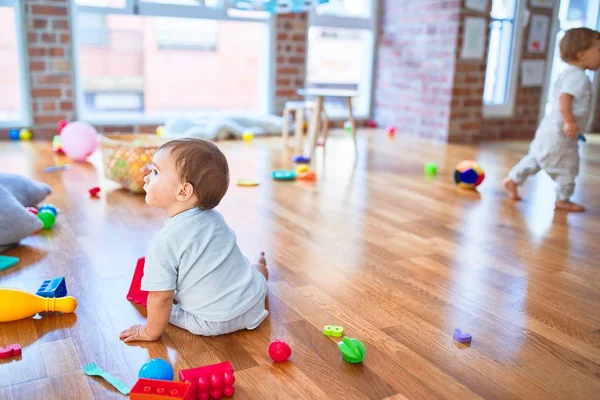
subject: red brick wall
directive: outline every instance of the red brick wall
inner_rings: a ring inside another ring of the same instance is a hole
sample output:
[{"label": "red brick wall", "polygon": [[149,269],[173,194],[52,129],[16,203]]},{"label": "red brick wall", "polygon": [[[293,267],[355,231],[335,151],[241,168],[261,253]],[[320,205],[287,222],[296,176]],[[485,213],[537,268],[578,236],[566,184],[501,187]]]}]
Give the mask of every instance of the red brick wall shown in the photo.
[{"label": "red brick wall", "polygon": [[[533,138],[537,127],[541,101],[542,91],[542,87],[522,87],[520,77],[521,62],[519,62],[516,71],[518,82],[513,116],[508,118],[487,118],[483,120],[482,139],[487,140],[510,139],[529,139]],[[546,60],[547,52],[543,54],[532,54],[527,51],[527,45],[529,30],[529,25],[524,30],[523,34],[521,60],[541,59]],[[531,15],[538,14],[548,15],[552,19],[552,10],[543,8],[531,8],[528,1],[528,7],[530,7]],[[550,41],[548,36],[547,45],[548,52]]]},{"label": "red brick wall", "polygon": [[398,133],[447,141],[453,88],[457,38],[461,15],[461,0],[382,0],[381,8],[375,95],[374,102],[374,118],[379,126],[396,125]]},{"label": "red brick wall", "polygon": [[57,122],[62,119],[69,120],[75,120],[75,109],[72,48],[70,28],[70,0],[27,0],[24,5],[24,22],[26,30],[26,37],[32,112],[33,118],[31,129],[36,138],[48,138],[57,133]]}]

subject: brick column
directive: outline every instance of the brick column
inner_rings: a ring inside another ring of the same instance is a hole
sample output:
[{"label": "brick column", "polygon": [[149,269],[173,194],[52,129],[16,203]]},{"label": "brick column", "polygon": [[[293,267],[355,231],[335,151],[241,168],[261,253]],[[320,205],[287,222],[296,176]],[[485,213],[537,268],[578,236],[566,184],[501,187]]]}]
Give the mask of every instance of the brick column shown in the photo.
[{"label": "brick column", "polygon": [[276,28],[275,37],[276,64],[275,73],[275,110],[272,110],[277,114],[281,114],[286,101],[299,99],[303,98],[296,93],[297,89],[303,88],[305,84],[307,52],[307,38],[308,28],[307,13],[292,13],[286,14],[276,15],[275,30]]},{"label": "brick column", "polygon": [[24,21],[26,32],[27,62],[29,69],[29,81],[31,97],[32,117],[32,133],[35,138],[50,138],[57,133],[57,124],[60,119],[71,121],[75,119],[75,98],[73,72],[73,55],[72,48],[70,0],[26,0],[24,8]]}]

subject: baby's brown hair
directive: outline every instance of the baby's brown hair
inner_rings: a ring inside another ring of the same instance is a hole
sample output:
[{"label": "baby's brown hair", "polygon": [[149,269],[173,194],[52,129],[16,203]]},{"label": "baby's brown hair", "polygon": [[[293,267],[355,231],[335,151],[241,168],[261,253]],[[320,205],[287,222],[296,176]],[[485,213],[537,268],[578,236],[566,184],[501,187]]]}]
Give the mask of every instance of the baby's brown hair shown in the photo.
[{"label": "baby's brown hair", "polygon": [[600,32],[587,28],[581,27],[583,28],[573,28],[566,31],[560,42],[560,53],[562,60],[568,63],[571,62],[578,61],[579,53],[588,49],[591,48],[595,40],[600,40]]},{"label": "baby's brown hair", "polygon": [[224,155],[215,144],[207,140],[196,138],[183,138],[170,141],[158,148],[156,152],[164,150],[168,151],[173,155],[181,183],[190,183],[198,200],[197,207],[208,210],[216,207],[224,196],[229,186],[229,170],[227,161]]}]

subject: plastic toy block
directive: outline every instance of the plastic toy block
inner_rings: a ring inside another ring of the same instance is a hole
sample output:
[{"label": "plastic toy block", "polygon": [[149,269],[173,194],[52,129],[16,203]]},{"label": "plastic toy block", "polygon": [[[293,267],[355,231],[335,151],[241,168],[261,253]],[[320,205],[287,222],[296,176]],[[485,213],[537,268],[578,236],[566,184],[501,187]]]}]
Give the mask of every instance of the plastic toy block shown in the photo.
[{"label": "plastic toy block", "polygon": [[366,351],[365,347],[359,340],[354,338],[344,337],[342,342],[337,343],[339,348],[345,361],[352,363],[359,363],[363,361],[365,357]]},{"label": "plastic toy block", "polygon": [[469,333],[465,333],[463,334],[460,329],[454,329],[454,339],[460,343],[471,343],[472,339],[472,337]]},{"label": "plastic toy block", "polygon": [[306,164],[310,163],[310,159],[311,158],[300,155],[298,155],[293,158],[293,162],[297,164]]},{"label": "plastic toy block", "polygon": [[4,348],[0,348],[0,359],[12,357],[21,355],[21,345],[19,344],[11,344]]},{"label": "plastic toy block", "polygon": [[0,271],[2,271],[11,267],[15,266],[19,262],[19,258],[15,257],[6,256],[0,255]]},{"label": "plastic toy block", "polygon": [[101,190],[99,187],[92,187],[94,188],[90,188],[88,191],[91,197],[97,197]]},{"label": "plastic toy block", "polygon": [[217,400],[223,397],[232,397],[235,391],[234,385],[235,378],[233,369],[228,361],[225,362],[192,369],[182,370],[179,373],[180,380],[192,384],[192,395],[201,400],[206,400],[213,399]]},{"label": "plastic toy block", "polygon": [[129,396],[131,400],[166,400],[170,399],[189,400],[194,400],[191,390],[191,384],[186,382],[177,382],[140,378],[133,387],[130,392]]},{"label": "plastic toy block", "polygon": [[35,294],[42,297],[51,298],[58,298],[67,296],[67,291],[66,282],[64,277],[60,277],[49,280],[45,280],[41,286]]},{"label": "plastic toy block", "polygon": [[323,328],[323,331],[324,335],[329,336],[338,337],[342,337],[344,332],[344,328],[340,326],[336,326],[328,325]]},{"label": "plastic toy block", "polygon": [[141,291],[141,281],[143,276],[145,261],[145,257],[143,257],[138,259],[132,280],[129,291],[127,295],[128,300],[146,307],[147,303],[148,291]]}]

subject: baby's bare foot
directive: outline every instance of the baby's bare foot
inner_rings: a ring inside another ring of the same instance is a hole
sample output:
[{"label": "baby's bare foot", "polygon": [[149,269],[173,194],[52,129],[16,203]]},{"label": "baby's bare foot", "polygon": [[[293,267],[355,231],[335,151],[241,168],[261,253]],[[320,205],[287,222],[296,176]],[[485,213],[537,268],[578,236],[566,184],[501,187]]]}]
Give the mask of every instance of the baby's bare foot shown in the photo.
[{"label": "baby's bare foot", "polygon": [[516,183],[511,179],[510,178],[506,178],[503,182],[504,187],[507,192],[508,193],[510,198],[516,201],[522,200],[518,193],[518,187]]},{"label": "baby's bare foot", "polygon": [[267,267],[267,263],[264,252],[261,252],[261,253],[257,259],[257,260],[253,266],[258,272],[259,272],[268,280],[269,275]]},{"label": "baby's bare foot", "polygon": [[556,201],[555,204],[555,209],[566,210],[564,211],[573,212],[583,212],[585,211],[585,207],[579,204],[568,201]]}]

